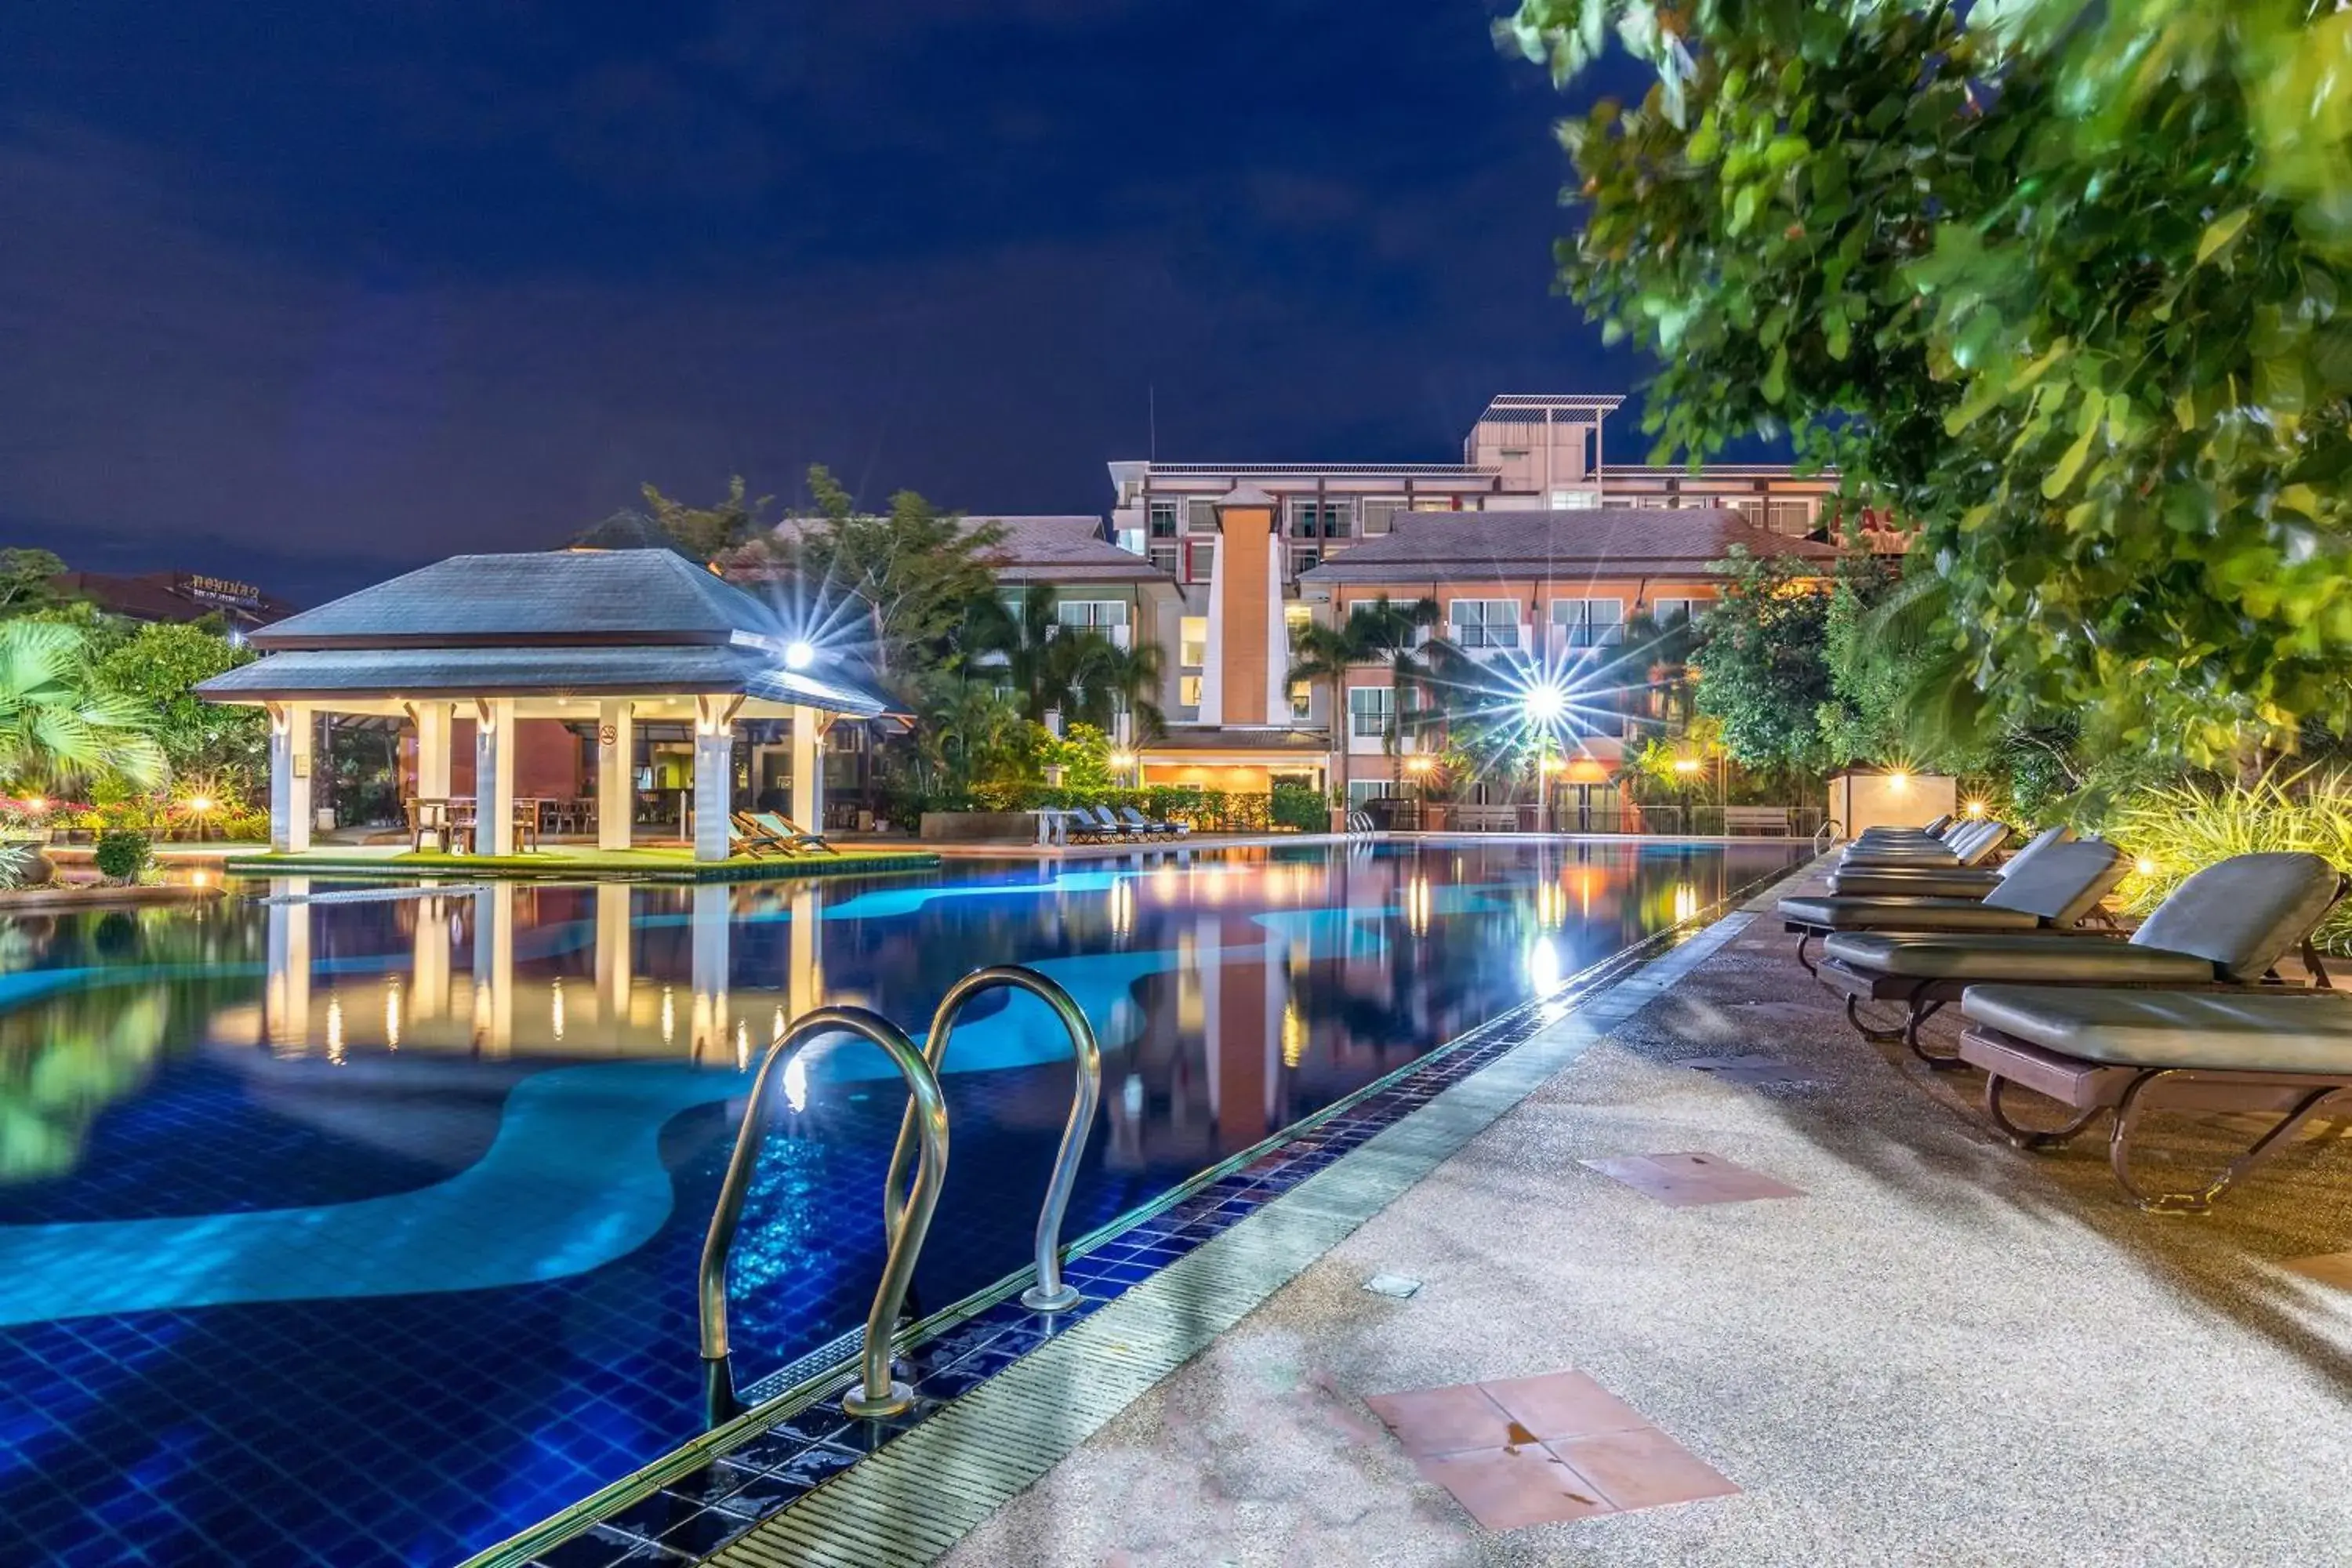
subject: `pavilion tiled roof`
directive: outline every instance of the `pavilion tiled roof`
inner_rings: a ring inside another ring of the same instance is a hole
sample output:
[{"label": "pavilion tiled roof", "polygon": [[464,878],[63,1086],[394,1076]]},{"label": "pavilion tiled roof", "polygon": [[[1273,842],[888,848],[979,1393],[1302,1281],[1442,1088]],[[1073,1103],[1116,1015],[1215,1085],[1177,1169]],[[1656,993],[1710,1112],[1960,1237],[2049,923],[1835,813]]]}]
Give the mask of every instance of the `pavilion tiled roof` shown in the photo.
[{"label": "pavilion tiled roof", "polygon": [[1827,567],[1840,555],[1835,545],[1771,533],[1728,509],[1597,509],[1398,514],[1394,529],[1339,551],[1300,577],[1307,584],[1513,578],[1578,579],[1700,573],[1738,546],[1756,555],[1786,555]]},{"label": "pavilion tiled roof", "polygon": [[785,668],[794,634],[776,607],[664,548],[457,556],[281,621],[250,637],[265,658],[198,684],[199,696],[231,701],[419,695],[515,696],[732,694],[862,715],[886,711],[892,704],[866,686],[851,662],[819,647],[803,669]]}]

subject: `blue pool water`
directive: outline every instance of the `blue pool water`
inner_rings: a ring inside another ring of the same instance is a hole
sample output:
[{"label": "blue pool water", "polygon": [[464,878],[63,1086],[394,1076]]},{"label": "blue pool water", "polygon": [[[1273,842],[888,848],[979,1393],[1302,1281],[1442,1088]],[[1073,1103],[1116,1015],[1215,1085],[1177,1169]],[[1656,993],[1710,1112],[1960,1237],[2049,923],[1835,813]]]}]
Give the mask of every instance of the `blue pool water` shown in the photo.
[{"label": "blue pool water", "polygon": [[[984,962],[1034,963],[1073,991],[1103,1039],[1105,1098],[1066,1232],[1076,1237],[1590,964],[1790,863],[1786,846],[1432,844],[1305,847],[1072,867],[1012,863],[908,876],[690,889],[507,886],[388,899],[307,883],[257,884],[223,907],[22,922],[0,933],[0,1562],[451,1563],[667,1452],[704,1421],[694,1317],[695,1261],[755,1057],[784,1017],[819,1002],[865,1002],[916,1029],[952,980]],[[731,1313],[741,1381],[782,1366],[862,1322],[880,1259],[879,1183],[902,1101],[879,1054],[845,1040],[806,1053],[745,1210]],[[1007,996],[975,1007],[948,1054],[951,1173],[915,1286],[928,1310],[1021,1268],[1070,1091],[1066,1044],[1035,1002]]]}]

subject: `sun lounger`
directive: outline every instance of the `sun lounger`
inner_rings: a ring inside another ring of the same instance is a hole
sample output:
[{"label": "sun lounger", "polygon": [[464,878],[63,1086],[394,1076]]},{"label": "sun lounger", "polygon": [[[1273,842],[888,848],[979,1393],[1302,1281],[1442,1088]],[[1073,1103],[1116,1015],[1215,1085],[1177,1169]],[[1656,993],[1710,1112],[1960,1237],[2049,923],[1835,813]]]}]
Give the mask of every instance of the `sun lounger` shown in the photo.
[{"label": "sun lounger", "polygon": [[1963,868],[1976,866],[1990,860],[2010,836],[2008,825],[1998,821],[1969,823],[1944,840],[1850,847],[1840,858],[1839,869]]},{"label": "sun lounger", "polygon": [[804,830],[791,819],[779,813],[769,811],[746,814],[751,823],[767,834],[772,841],[782,844],[791,852],[812,850],[833,854],[840,852],[821,835]]},{"label": "sun lounger", "polygon": [[[2063,1145],[2110,1110],[2109,1158],[2115,1176],[2134,1205],[2152,1212],[2200,1213],[2317,1115],[2352,1113],[2352,998],[2333,991],[2250,991],[2224,994],[2000,984],[1969,986],[1960,1005],[1970,1025],[1961,1036],[1960,1057],[1988,1073],[1983,1102],[1989,1118],[2021,1150]],[[2147,1192],[2130,1170],[2130,1142],[2144,1115],[2159,1109],[2274,1115],[2277,1119],[2212,1182],[2197,1191]],[[2010,1088],[2027,1089],[2077,1114],[2054,1128],[2031,1129],[2012,1120],[2002,1101]]]},{"label": "sun lounger", "polygon": [[1818,972],[1805,951],[1811,939],[1849,931],[1949,932],[2025,931],[2072,927],[2087,918],[2125,873],[2120,854],[2112,845],[2097,840],[2048,847],[1981,899],[1919,896],[1866,897],[1838,895],[1782,899],[1777,907],[1786,930],[1799,935],[1797,960],[1810,973]]},{"label": "sun lounger", "polygon": [[1952,814],[1945,814],[1918,827],[1871,826],[1855,836],[1852,842],[1867,842],[1897,837],[1939,837],[1960,823]]},{"label": "sun lounger", "polygon": [[[2347,889],[2347,879],[2320,856],[2304,853],[2263,853],[2233,857],[2195,873],[2170,894],[2126,942],[2061,931],[1909,935],[1861,932],[1830,935],[1818,975],[1845,997],[1849,1020],[1874,1040],[1899,1038],[1931,1066],[1956,1066],[1959,1058],[1928,1053],[1920,1045],[1919,1026],[1973,984],[1993,983],[2206,990],[2278,984],[2275,964],[2300,948],[2320,985],[2326,985],[2326,971],[2310,942],[2314,931]],[[1857,1005],[1864,1001],[1894,1002],[1907,1008],[1906,1022],[1896,1030],[1875,1030],[1862,1021]],[[2087,843],[2044,854],[2041,864],[2089,848]]]},{"label": "sun lounger", "polygon": [[730,815],[730,854],[738,854],[751,858],[788,858],[794,852],[788,840],[755,820],[751,813],[735,812]]},{"label": "sun lounger", "polygon": [[1160,837],[1171,837],[1186,836],[1191,832],[1190,825],[1166,821],[1155,821],[1145,817],[1131,805],[1118,809],[1118,817],[1125,825]]},{"label": "sun lounger", "polygon": [[1888,866],[1841,868],[1828,879],[1828,890],[1835,896],[1910,896],[1983,898],[2017,868],[2028,865],[2045,849],[2072,840],[2071,830],[2063,826],[2045,829],[1999,868],[1948,866]]}]

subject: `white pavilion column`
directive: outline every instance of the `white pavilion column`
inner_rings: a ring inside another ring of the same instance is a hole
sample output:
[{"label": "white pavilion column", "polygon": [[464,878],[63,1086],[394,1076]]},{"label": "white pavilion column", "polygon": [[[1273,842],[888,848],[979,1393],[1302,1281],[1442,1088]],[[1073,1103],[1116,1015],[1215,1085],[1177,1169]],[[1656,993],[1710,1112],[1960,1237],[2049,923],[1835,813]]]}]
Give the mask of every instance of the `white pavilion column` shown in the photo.
[{"label": "white pavilion column", "polygon": [[411,1021],[443,1021],[448,1017],[451,988],[451,939],[448,905],[441,896],[421,898],[415,905],[411,980],[408,1011]]},{"label": "white pavilion column", "polygon": [[446,799],[450,792],[453,713],[449,703],[432,701],[412,705],[416,741],[417,795],[428,799]]},{"label": "white pavilion column", "polygon": [[732,716],[740,700],[717,697],[698,697],[695,731],[693,802],[694,805],[693,858],[698,861],[722,861],[729,858],[730,844],[730,811],[732,796]]},{"label": "white pavilion column", "polygon": [[270,722],[270,847],[276,853],[298,853],[310,848],[312,826],[311,783],[316,713],[311,703],[292,702],[268,705]]},{"label": "white pavilion column", "polygon": [[599,850],[629,849],[633,841],[633,821],[635,800],[634,773],[634,708],[626,699],[601,702],[598,729],[597,816]]},{"label": "white pavilion column", "polygon": [[823,764],[820,710],[811,707],[796,705],[792,710],[790,743],[792,816],[794,822],[803,832],[823,832],[822,770]]},{"label": "white pavilion column", "polygon": [[821,915],[815,889],[804,882],[793,886],[789,895],[787,992],[787,1012],[793,1019],[818,1005],[824,994]]},{"label": "white pavilion column", "polygon": [[515,766],[514,703],[511,699],[477,699],[476,762],[477,820],[474,848],[478,854],[504,856],[514,853],[513,811]]}]

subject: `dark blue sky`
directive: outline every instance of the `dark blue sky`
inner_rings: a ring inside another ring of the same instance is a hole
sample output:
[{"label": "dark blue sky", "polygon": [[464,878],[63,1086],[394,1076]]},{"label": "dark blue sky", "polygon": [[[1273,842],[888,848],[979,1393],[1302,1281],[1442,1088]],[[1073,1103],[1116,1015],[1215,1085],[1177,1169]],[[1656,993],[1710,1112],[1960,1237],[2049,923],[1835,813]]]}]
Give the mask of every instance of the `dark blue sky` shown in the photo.
[{"label": "dark blue sky", "polygon": [[[1145,455],[1151,388],[1163,458],[1446,459],[1490,393],[1626,391],[1641,369],[1549,291],[1564,160],[1549,129],[1570,107],[1538,69],[1497,52],[1487,25],[1503,0],[1412,0],[1344,7],[1299,0],[925,0],[825,4],[276,0],[17,6],[0,40],[0,542],[42,542],[91,569],[190,569],[247,576],[308,602],[454,551],[545,546],[633,500],[641,479],[701,500],[734,472],[789,498],[810,460],[826,461],[868,500],[904,486],[970,510],[1103,510],[1108,458]],[[1612,454],[1640,455],[1629,426]]]}]

